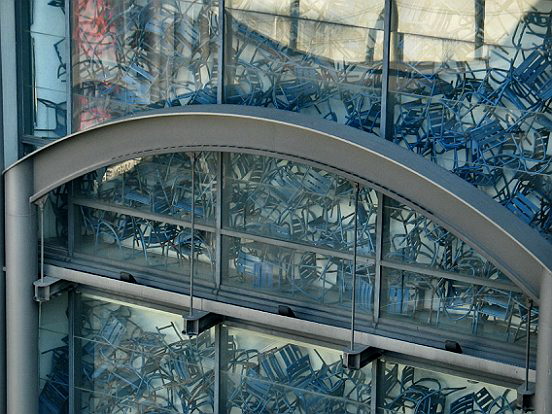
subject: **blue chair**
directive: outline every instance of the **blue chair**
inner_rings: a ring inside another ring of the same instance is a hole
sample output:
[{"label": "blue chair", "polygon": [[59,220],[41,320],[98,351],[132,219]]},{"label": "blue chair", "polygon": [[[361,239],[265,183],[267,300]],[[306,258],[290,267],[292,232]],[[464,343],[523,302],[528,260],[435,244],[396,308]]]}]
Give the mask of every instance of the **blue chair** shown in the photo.
[{"label": "blue chair", "polygon": [[274,272],[276,265],[270,262],[252,254],[249,254],[243,251],[239,251],[236,257],[235,262],[236,270],[242,277],[247,276],[252,276],[252,287],[256,289],[272,289],[275,287],[280,288],[280,278],[274,283],[275,276],[275,272]]},{"label": "blue chair", "polygon": [[490,318],[492,318],[494,324],[501,322],[507,324],[506,329],[509,340],[511,320],[513,313],[514,301],[511,292],[502,291],[495,289],[488,289],[487,291],[478,295],[473,329],[473,333],[476,334],[481,322],[487,324]]},{"label": "blue chair", "polygon": [[522,220],[528,224],[532,223],[539,212],[539,208],[525,195],[521,193],[516,193],[512,199],[506,204],[506,207]]}]

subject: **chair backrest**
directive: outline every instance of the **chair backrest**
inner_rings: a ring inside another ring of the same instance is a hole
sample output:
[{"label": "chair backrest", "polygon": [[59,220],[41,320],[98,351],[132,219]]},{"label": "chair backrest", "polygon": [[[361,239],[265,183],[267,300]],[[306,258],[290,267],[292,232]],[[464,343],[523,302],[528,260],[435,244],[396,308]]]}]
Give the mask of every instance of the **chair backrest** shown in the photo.
[{"label": "chair backrest", "polygon": [[486,411],[491,407],[495,400],[488,390],[484,387],[474,394],[474,399],[478,406],[484,411]]},{"label": "chair backrest", "polygon": [[450,414],[468,414],[472,413],[474,404],[474,397],[475,399],[474,393],[470,393],[459,398],[451,403],[450,408]]},{"label": "chair backrest", "polygon": [[401,382],[401,387],[403,390],[414,384],[414,377],[415,371],[414,367],[410,366],[406,366],[403,368]]}]

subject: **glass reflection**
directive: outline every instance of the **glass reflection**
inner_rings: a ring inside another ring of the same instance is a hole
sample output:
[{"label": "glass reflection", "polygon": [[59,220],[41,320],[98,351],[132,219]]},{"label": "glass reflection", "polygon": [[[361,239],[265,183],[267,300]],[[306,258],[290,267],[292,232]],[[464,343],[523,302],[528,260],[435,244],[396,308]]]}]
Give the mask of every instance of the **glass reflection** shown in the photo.
[{"label": "glass reflection", "polygon": [[78,212],[78,221],[75,226],[78,232],[75,242],[75,252],[116,263],[116,266],[125,263],[125,270],[130,266],[165,271],[164,278],[182,281],[182,274],[189,276],[192,247],[194,243],[194,255],[193,259],[195,264],[194,277],[214,284],[214,241],[211,233],[195,230],[193,240],[190,228],[179,225],[160,222],[127,215],[120,213],[81,206]]},{"label": "glass reflection", "polygon": [[[396,20],[392,25],[390,94],[389,99],[395,121],[391,139],[415,152],[436,162],[486,192],[528,224],[539,230],[550,239],[550,192],[543,183],[548,181],[551,170],[552,154],[548,144],[552,123],[549,118],[552,81],[552,64],[548,56],[552,15],[549,2],[532,0],[513,2],[498,0],[494,1],[450,4],[441,0],[427,0],[414,5],[407,1],[397,1]],[[429,24],[420,25],[419,20]]]},{"label": "glass reflection", "polygon": [[394,200],[386,198],[384,209],[383,254],[385,258],[392,261],[418,265],[418,266],[464,274],[478,278],[498,281],[511,284],[508,278],[493,265],[463,241],[459,239],[451,233],[422,215]]},{"label": "glass reflection", "polygon": [[344,369],[340,352],[299,342],[253,332],[239,328],[222,326],[222,336],[227,350],[222,357],[222,370],[223,394],[221,400],[225,406],[222,412],[227,413],[275,412],[282,413],[309,412],[332,413],[370,413],[371,383],[371,365],[357,371]]},{"label": "glass reflection", "polygon": [[521,410],[516,409],[516,393],[515,389],[456,376],[432,370],[386,361],[384,365],[385,377],[383,386],[384,400],[384,414],[403,413],[449,413],[453,414],[486,413],[520,414]]},{"label": "glass reflection", "polygon": [[166,413],[214,413],[214,331],[207,331],[192,339],[182,335],[183,321],[180,315],[173,314],[83,294],[80,317],[80,336],[76,338],[81,358],[79,362],[81,375],[77,384],[83,413],[161,412]]},{"label": "glass reflection", "polygon": [[217,55],[218,9],[216,1],[153,0],[144,2],[104,0],[73,0],[73,66],[72,70],[73,114],[74,130],[81,130],[102,122],[142,110],[202,103],[216,103]]},{"label": "glass reflection", "polygon": [[[352,252],[354,247],[355,189],[354,184],[334,174],[315,168],[289,161],[266,157],[243,154],[230,154],[225,170],[225,193],[224,204],[226,223],[230,228],[248,233],[255,234],[348,252]],[[359,193],[357,253],[361,255],[373,255],[375,248],[375,222],[377,206],[377,194],[369,188],[362,188]]]},{"label": "glass reflection", "polygon": [[45,303],[40,304],[41,310],[40,315],[39,338],[39,378],[40,382],[39,409],[40,414],[64,414],[68,412],[69,402],[69,345],[68,293],[65,292]]},{"label": "glass reflection", "polygon": [[[383,33],[376,29],[316,20],[315,14],[320,18],[334,18],[339,21],[339,15],[332,16],[324,5],[291,3],[289,11],[279,14],[269,14],[250,11],[259,9],[256,4],[237,4],[243,10],[227,9],[226,13],[227,23],[230,30],[225,39],[229,59],[225,68],[225,103],[264,106],[303,113],[339,122],[371,132],[379,133],[381,109],[381,62]],[[300,17],[303,13],[309,18]],[[382,20],[381,14],[377,20]]]},{"label": "glass reflection", "polygon": [[[161,216],[168,216],[190,222],[192,210],[191,171],[191,153],[172,153],[165,155],[159,155],[140,158],[130,160],[104,168],[99,169],[78,179],[74,186],[76,199],[96,200],[101,201],[103,205],[109,206],[118,205]],[[195,174],[195,201],[194,205],[196,222],[213,223],[215,218],[217,153],[196,153]]]},{"label": "glass reflection", "polygon": [[27,34],[30,44],[30,80],[25,83],[25,94],[28,94],[30,101],[26,108],[33,111],[29,116],[29,129],[25,133],[43,138],[57,138],[67,135],[67,92],[66,88],[67,74],[67,46],[65,30],[65,11],[63,2],[43,0],[30,0],[30,26]]},{"label": "glass reflection", "polygon": [[[227,285],[239,287],[249,291],[264,292],[296,301],[329,306],[343,314],[350,312],[352,295],[353,275],[352,261],[308,251],[304,251],[281,247],[242,238],[224,237],[224,255],[227,268],[222,282]],[[357,311],[362,312],[365,317],[371,318],[375,269],[373,265],[361,264],[357,268],[357,290],[356,295]]]},{"label": "glass reflection", "polygon": [[459,281],[392,269],[384,269],[382,285],[382,314],[392,318],[406,319],[421,325],[427,325],[457,333],[465,333],[505,342],[524,344],[529,320],[531,327],[531,333],[537,333],[538,307],[533,307],[530,315],[525,296],[520,293],[507,290]]}]

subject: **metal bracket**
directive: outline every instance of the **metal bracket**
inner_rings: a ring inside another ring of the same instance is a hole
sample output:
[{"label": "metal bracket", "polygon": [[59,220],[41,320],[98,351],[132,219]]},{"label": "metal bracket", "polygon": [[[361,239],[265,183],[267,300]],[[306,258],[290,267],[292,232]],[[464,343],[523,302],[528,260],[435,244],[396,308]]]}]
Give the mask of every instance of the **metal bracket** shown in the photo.
[{"label": "metal bracket", "polygon": [[58,295],[68,287],[70,283],[64,280],[49,276],[45,276],[43,279],[39,279],[33,282],[34,288],[34,300],[40,303],[49,301],[53,297]]},{"label": "metal bracket", "polygon": [[528,383],[530,384],[523,383],[517,390],[517,396],[516,403],[517,407],[523,411],[523,412],[530,411],[535,409],[535,383]]},{"label": "metal bracket", "polygon": [[184,329],[183,333],[187,335],[192,336],[198,335],[205,331],[222,322],[222,316],[217,314],[208,312],[200,311],[195,310],[192,315],[183,315],[184,323]]},{"label": "metal bracket", "polygon": [[343,354],[343,364],[344,368],[359,370],[378,358],[383,355],[383,350],[375,347],[367,346],[365,347],[360,347],[353,350],[346,349]]}]

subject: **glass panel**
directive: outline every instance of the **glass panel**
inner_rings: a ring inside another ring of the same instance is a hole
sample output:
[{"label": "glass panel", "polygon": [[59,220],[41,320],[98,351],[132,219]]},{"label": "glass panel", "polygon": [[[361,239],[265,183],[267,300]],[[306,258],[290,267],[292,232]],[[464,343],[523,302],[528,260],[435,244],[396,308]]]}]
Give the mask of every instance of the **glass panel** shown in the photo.
[{"label": "glass panel", "polygon": [[33,98],[33,105],[34,115],[32,128],[32,135],[43,138],[57,138],[67,135],[67,119],[66,92],[37,86],[33,89],[29,89],[30,94]]},{"label": "glass panel", "polygon": [[446,331],[476,335],[503,342],[517,343],[521,346],[525,344],[528,318],[531,317],[531,332],[536,333],[538,317],[538,308],[534,307],[530,316],[525,297],[520,293],[442,278],[438,278],[416,273],[389,269],[384,269],[382,283],[381,314],[391,318],[405,319],[420,325],[433,326]]},{"label": "glass panel", "polygon": [[194,277],[214,284],[214,239],[211,233],[199,230],[195,230],[193,241],[190,228],[156,221],[143,219],[114,212],[84,207],[79,207],[76,228],[78,233],[75,242],[75,252],[82,253],[92,256],[97,260],[101,258],[110,262],[115,262],[115,266],[126,268],[134,267],[140,269],[147,268],[167,272],[162,274],[166,279],[184,283],[183,275],[189,276],[191,248],[194,242],[194,258],[195,264]]},{"label": "glass panel", "polygon": [[385,406],[385,414],[420,412],[435,413],[497,413],[520,414],[521,410],[516,409],[516,389],[447,374],[434,370],[426,369],[385,361],[385,378],[383,387]]},{"label": "glass panel", "polygon": [[[350,10],[350,3],[342,9],[336,4],[311,1],[303,3],[293,2],[289,6],[278,3],[244,2],[239,0],[230,4],[243,10],[226,9],[228,31],[225,38],[228,60],[225,70],[225,103],[274,107],[280,109],[299,112],[349,125],[370,132],[379,133],[381,109],[381,69],[383,31],[371,27],[381,27],[383,2],[377,1],[369,6],[353,3],[359,11],[358,15]],[[338,10],[347,10],[347,16],[358,16],[358,24],[368,27],[353,26],[351,22],[346,25],[316,19],[340,21],[345,17]]]},{"label": "glass panel", "polygon": [[482,279],[496,280],[505,283],[511,283],[508,278],[493,265],[479,254],[475,250],[446,230],[418,213],[394,200],[386,198],[384,209],[383,253],[385,258],[392,261],[406,263],[428,268],[463,274]]},{"label": "glass panel", "polygon": [[39,365],[40,385],[39,404],[41,413],[63,414],[67,413],[69,393],[69,353],[68,338],[69,332],[68,309],[68,292],[64,293],[40,305],[39,348]]},{"label": "glass panel", "polygon": [[74,130],[80,130],[123,115],[150,108],[157,108],[206,103],[216,103],[217,61],[218,6],[216,0],[209,1],[149,0],[145,2],[105,0],[73,0],[73,84]]},{"label": "glass panel", "polygon": [[343,368],[341,352],[288,339],[280,338],[233,327],[222,327],[222,339],[224,345],[222,359],[222,389],[221,400],[225,405],[221,413],[278,412],[370,413],[371,381],[371,364],[360,370],[348,370]]},{"label": "glass panel", "polygon": [[[162,216],[168,216],[190,222],[192,209],[191,184],[191,154],[185,153],[172,153],[172,154],[152,156],[130,160],[104,168],[99,169],[78,179],[74,185],[76,198],[100,200],[103,205],[110,206],[118,205],[128,207],[138,211],[153,213]],[[214,223],[215,217],[216,189],[216,176],[218,157],[217,153],[212,152],[197,154],[195,173],[195,221],[201,223]]]},{"label": "glass panel", "polygon": [[82,356],[80,361],[82,375],[78,384],[82,404],[82,412],[140,412],[187,413],[196,410],[203,413],[214,413],[214,329],[193,338],[181,335],[184,319],[179,315],[87,295],[82,296],[80,350]]},{"label": "glass panel", "polygon": [[230,9],[253,12],[260,12],[266,14],[288,17],[293,16],[312,21],[328,23],[337,23],[349,26],[354,26],[372,28],[383,30],[383,12],[384,2],[380,0],[361,1],[357,0],[353,1],[336,0],[332,1],[322,0],[302,0],[298,1],[290,0],[227,0],[225,3],[225,8]]},{"label": "glass panel", "polygon": [[[551,171],[552,152],[548,144],[552,122],[549,102],[552,95],[552,64],[548,57],[551,18],[549,2],[527,1],[511,2],[503,0],[449,3],[442,0],[425,0],[415,5],[403,0],[397,2],[397,23],[393,28],[391,54],[390,100],[394,114],[393,140],[405,147],[438,163],[486,192],[528,224],[539,229],[546,237],[551,238],[550,215],[550,192],[546,187]],[[420,26],[419,21],[429,22]]]},{"label": "glass panel", "polygon": [[[231,154],[226,165],[224,203],[225,222],[228,227],[239,231],[333,249],[352,253],[354,246],[355,187],[352,183],[336,175],[311,167],[289,161],[266,157],[243,154]],[[359,195],[359,209],[357,253],[361,255],[373,255],[375,250],[375,222],[377,206],[377,196],[374,190],[362,188]]]},{"label": "glass panel", "polygon": [[[68,243],[68,196],[67,185],[62,185],[49,193],[48,196],[47,202],[44,207],[44,231],[45,245],[55,247],[67,247]],[[40,234],[39,237],[39,243],[40,241]]]},{"label": "glass panel", "polygon": [[[248,291],[264,292],[268,294],[296,301],[301,305],[307,302],[333,309],[334,314],[348,315],[351,308],[352,286],[352,261],[307,251],[299,251],[245,239],[224,237],[224,255],[227,271],[223,273],[223,283],[229,286],[239,287]],[[357,299],[357,311],[364,311],[365,316],[370,318],[373,300],[373,291],[375,270],[373,265],[359,264],[357,271],[358,282]]]},{"label": "glass panel", "polygon": [[30,30],[27,34],[30,38],[30,53],[31,65],[30,69],[31,79],[26,81],[26,90],[29,94],[32,104],[33,113],[32,117],[31,130],[26,132],[32,135],[48,138],[57,138],[67,134],[67,92],[66,88],[67,72],[67,45],[65,35],[65,10],[63,1],[30,0]]}]

